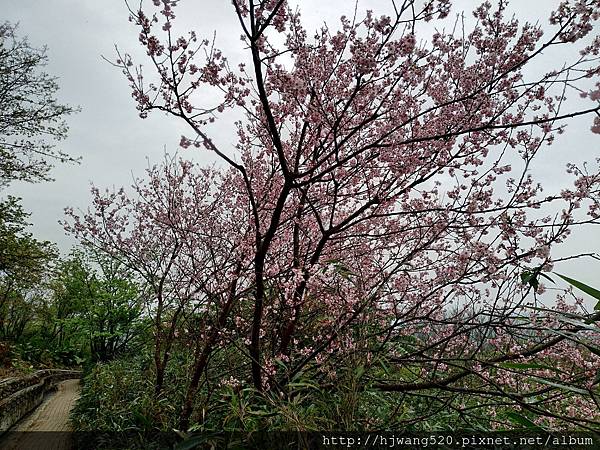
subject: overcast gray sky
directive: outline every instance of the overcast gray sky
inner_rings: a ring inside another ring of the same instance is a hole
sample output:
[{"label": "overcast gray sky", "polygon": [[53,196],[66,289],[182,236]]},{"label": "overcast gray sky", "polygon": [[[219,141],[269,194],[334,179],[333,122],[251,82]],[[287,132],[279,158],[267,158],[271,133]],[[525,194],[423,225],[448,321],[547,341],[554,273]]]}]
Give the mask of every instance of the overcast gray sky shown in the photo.
[{"label": "overcast gray sky", "polygon": [[[37,184],[14,183],[6,192],[22,197],[25,208],[32,213],[33,231],[37,238],[55,241],[65,254],[75,242],[65,235],[58,222],[63,216],[64,207],[86,208],[90,198],[89,189],[91,182],[100,187],[129,186],[133,175],[142,175],[146,164],[159,162],[165,149],[170,152],[177,150],[180,136],[186,132],[176,121],[154,113],[144,121],[138,117],[127,83],[120,71],[102,60],[101,56],[114,57],[114,45],[139,56],[138,61],[145,62],[137,44],[137,30],[128,21],[128,13],[123,0],[0,0],[0,19],[19,23],[19,36],[28,36],[32,45],[47,45],[49,61],[47,71],[59,77],[60,101],[82,108],[82,112],[69,118],[70,131],[68,139],[61,143],[61,149],[72,155],[83,157],[81,165],[58,165],[52,173],[57,181]],[[242,58],[241,34],[229,0],[182,0],[178,21],[183,30],[195,28],[201,36],[209,36],[217,30],[217,45],[235,59]],[[600,136],[590,134],[591,117],[585,117],[572,122],[563,136],[559,136],[555,145],[549,148],[538,163],[541,183],[549,189],[565,183],[564,167],[567,161],[593,160],[599,156]],[[309,29],[319,25],[324,19],[333,24],[341,14],[352,14],[354,2],[347,0],[300,0],[300,6]],[[514,1],[510,8],[519,19],[547,21],[549,12],[558,0]],[[554,254],[567,255],[585,251],[600,251],[600,236],[596,229],[589,228],[575,233],[572,239]],[[562,264],[559,269],[593,284],[599,285],[600,262],[587,260]],[[235,135],[228,123],[218,122],[213,133],[224,146],[233,143]],[[359,0],[359,10],[372,9],[376,12],[387,10],[388,0]],[[470,11],[481,2],[469,0],[456,1],[453,12]],[[183,156],[209,162],[208,155],[198,150],[185,150]],[[590,107],[574,97],[569,105],[575,108]]]}]

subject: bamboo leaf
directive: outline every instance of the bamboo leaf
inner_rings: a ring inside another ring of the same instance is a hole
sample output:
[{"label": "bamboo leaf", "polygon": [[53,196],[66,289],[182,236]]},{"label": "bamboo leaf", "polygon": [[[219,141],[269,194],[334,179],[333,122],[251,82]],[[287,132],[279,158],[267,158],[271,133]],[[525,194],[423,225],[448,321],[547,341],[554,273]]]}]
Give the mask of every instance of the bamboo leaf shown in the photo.
[{"label": "bamboo leaf", "polygon": [[572,386],[562,384],[536,377],[530,377],[540,383],[544,384],[560,389],[579,394],[588,396],[589,392],[585,390]]},{"label": "bamboo leaf", "polygon": [[506,414],[506,417],[514,423],[524,426],[526,428],[538,430],[543,430],[541,427],[537,425],[529,419],[522,415],[515,412],[510,412]]},{"label": "bamboo leaf", "polygon": [[600,310],[600,295],[600,291],[579,281],[573,279],[569,277],[557,273],[557,275],[565,281],[582,291],[591,296],[599,301],[595,306],[594,310]]},{"label": "bamboo leaf", "polygon": [[507,362],[498,364],[499,367],[510,369],[522,369],[520,370],[529,369],[542,369],[555,371],[560,372],[558,369],[547,365],[535,363],[515,363]]}]

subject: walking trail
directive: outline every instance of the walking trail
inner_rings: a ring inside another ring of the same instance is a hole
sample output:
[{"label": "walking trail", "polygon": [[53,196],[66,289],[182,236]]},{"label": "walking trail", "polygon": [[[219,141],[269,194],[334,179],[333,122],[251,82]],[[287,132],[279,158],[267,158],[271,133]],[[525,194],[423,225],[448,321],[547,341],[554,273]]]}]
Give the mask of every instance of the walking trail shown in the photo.
[{"label": "walking trail", "polygon": [[[79,396],[79,379],[65,380],[57,385],[57,390],[46,397],[39,407],[13,427],[9,432],[8,440],[0,443],[0,450],[70,450],[72,444],[70,432],[69,414]],[[43,433],[28,433],[30,432],[45,432]]]}]

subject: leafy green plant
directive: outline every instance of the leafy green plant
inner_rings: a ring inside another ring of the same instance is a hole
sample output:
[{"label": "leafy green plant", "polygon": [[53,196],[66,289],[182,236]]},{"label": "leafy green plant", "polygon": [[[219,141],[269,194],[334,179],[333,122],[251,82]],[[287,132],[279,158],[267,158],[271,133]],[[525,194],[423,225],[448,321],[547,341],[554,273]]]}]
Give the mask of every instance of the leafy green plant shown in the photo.
[{"label": "leafy green plant", "polygon": [[600,311],[600,291],[586,284],[572,278],[557,273],[556,275],[573,286],[594,298],[599,301],[598,302],[593,309]]}]

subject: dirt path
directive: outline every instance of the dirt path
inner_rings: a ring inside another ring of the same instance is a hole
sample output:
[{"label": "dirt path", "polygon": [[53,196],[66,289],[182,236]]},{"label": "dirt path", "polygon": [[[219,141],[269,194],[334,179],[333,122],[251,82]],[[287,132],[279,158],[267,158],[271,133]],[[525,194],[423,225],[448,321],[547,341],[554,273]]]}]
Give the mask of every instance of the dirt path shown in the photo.
[{"label": "dirt path", "polygon": [[[69,431],[71,430],[69,422],[69,414],[79,396],[79,380],[67,380],[58,384],[56,392],[50,394],[35,411],[14,426],[9,432],[9,439],[5,442],[0,442],[0,449],[5,450],[69,450],[71,446]],[[53,433],[11,433],[13,432],[55,432]]]}]

